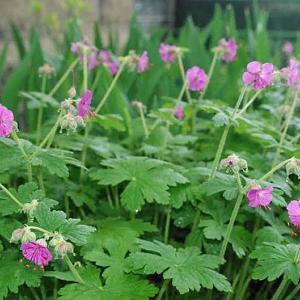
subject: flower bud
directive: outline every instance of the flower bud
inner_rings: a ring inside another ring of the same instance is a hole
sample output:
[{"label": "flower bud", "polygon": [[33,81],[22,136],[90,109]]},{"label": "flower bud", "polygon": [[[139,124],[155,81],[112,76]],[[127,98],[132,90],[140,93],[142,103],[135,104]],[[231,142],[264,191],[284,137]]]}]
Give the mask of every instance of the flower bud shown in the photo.
[{"label": "flower bud", "polygon": [[69,253],[73,253],[74,251],[74,247],[72,243],[65,241],[63,237],[60,235],[55,235],[50,242],[50,245],[55,248],[56,253],[60,256],[63,256]]},{"label": "flower bud", "polygon": [[23,237],[26,231],[26,228],[16,228],[18,229],[14,230],[10,239],[11,244],[12,243],[15,243],[21,240]]},{"label": "flower bud", "polygon": [[38,200],[34,199],[29,203],[25,203],[23,206],[22,211],[27,214],[31,217],[33,216],[33,214],[37,207],[39,203]]},{"label": "flower bud", "polygon": [[294,174],[295,175],[300,179],[300,160],[293,157],[286,165],[286,168],[287,176]]},{"label": "flower bud", "polygon": [[76,95],[76,90],[74,86],[73,86],[68,90],[68,94],[69,98],[73,99]]},{"label": "flower bud", "polygon": [[232,170],[233,172],[237,172],[241,171],[246,172],[248,171],[247,161],[238,157],[238,156],[234,154],[230,154],[226,159],[221,160],[220,166],[221,168],[225,168],[228,170]]},{"label": "flower bud", "polygon": [[140,109],[144,111],[144,112],[146,111],[146,107],[145,104],[144,106],[142,102],[134,100],[134,101],[131,102],[132,106],[140,110]]},{"label": "flower bud", "polygon": [[76,132],[76,131],[78,124],[78,116],[74,116],[73,114],[69,113],[62,118],[62,119],[60,123],[61,131],[65,129],[66,130],[69,132],[70,131]]},{"label": "flower bud", "polygon": [[50,76],[54,74],[55,72],[55,71],[54,67],[53,67],[46,63],[47,64],[45,64],[42,66],[38,68],[38,74],[41,75],[46,75]]},{"label": "flower bud", "polygon": [[47,247],[47,243],[45,239],[39,239],[35,241],[37,242],[35,243],[37,243],[42,246],[45,247]]},{"label": "flower bud", "polygon": [[36,240],[36,236],[35,233],[30,230],[30,228],[26,227],[25,228],[25,232],[22,238],[21,237],[21,242],[24,243],[25,243],[29,242],[34,241]]}]

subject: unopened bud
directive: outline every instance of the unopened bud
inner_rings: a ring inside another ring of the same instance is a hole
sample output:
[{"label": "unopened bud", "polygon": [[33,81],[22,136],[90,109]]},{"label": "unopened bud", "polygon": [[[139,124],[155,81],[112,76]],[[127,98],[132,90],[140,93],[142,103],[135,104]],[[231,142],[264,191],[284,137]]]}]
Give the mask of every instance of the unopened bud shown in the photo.
[{"label": "unopened bud", "polygon": [[69,98],[73,99],[76,95],[76,88],[73,86],[68,90],[68,94]]},{"label": "unopened bud", "polygon": [[47,64],[45,64],[42,66],[38,68],[38,73],[41,75],[46,75],[50,76],[54,74],[55,73],[55,69],[53,67],[46,63]]},{"label": "unopened bud", "polygon": [[146,111],[146,107],[145,104],[144,106],[142,102],[134,100],[134,101],[131,102],[132,106],[140,110],[140,109],[144,111]]},{"label": "unopened bud", "polygon": [[63,256],[69,253],[73,253],[74,251],[74,247],[72,243],[65,241],[63,237],[60,235],[56,235],[58,236],[54,236],[52,240],[50,241],[50,245],[55,248],[56,253],[60,256]]},{"label": "unopened bud", "polygon": [[26,227],[22,228],[19,228],[13,231],[10,241],[11,243],[15,243],[19,241],[23,242],[21,243],[25,243],[27,242],[36,240],[36,236],[35,233],[30,230],[30,228]]},{"label": "unopened bud", "polygon": [[293,157],[294,158],[291,158],[289,162],[286,164],[286,168],[287,176],[294,174],[295,175],[300,179],[300,160]]},{"label": "unopened bud", "polygon": [[234,154],[230,154],[226,159],[221,160],[220,166],[221,168],[225,168],[228,170],[232,170],[233,172],[237,172],[241,171],[246,172],[248,171],[248,168],[247,161],[238,157],[238,156]]},{"label": "unopened bud", "polygon": [[26,228],[19,228],[15,230],[14,230],[10,239],[11,244],[12,243],[15,243],[21,240],[23,237],[26,231]]},{"label": "unopened bud", "polygon": [[39,203],[38,200],[34,199],[29,203],[25,203],[23,206],[22,211],[27,214],[31,217],[33,216],[33,214],[37,207]]},{"label": "unopened bud", "polygon": [[35,241],[37,242],[35,243],[37,243],[42,246],[45,247],[47,247],[47,243],[45,239],[39,239]]}]

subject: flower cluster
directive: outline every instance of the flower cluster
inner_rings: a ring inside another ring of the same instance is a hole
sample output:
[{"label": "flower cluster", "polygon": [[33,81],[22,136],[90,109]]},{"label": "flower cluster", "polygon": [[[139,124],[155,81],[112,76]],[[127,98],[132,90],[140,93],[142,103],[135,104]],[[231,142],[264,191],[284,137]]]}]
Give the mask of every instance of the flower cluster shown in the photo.
[{"label": "flower cluster", "polygon": [[228,62],[235,60],[237,52],[237,44],[235,40],[231,38],[227,40],[225,39],[221,39],[219,43],[218,49],[220,52],[220,56],[223,61]]},{"label": "flower cluster", "polygon": [[78,126],[84,126],[84,119],[87,118],[90,113],[90,108],[92,100],[92,93],[90,90],[86,90],[81,98],[76,100],[74,99],[76,92],[74,94],[74,88],[69,89],[69,98],[62,102],[60,108],[62,115],[60,123],[61,130],[67,130],[67,132],[71,131],[75,132]]},{"label": "flower cluster", "polygon": [[196,91],[200,92],[204,90],[205,90],[206,86],[208,82],[208,77],[204,70],[197,66],[195,66],[187,70],[186,75],[187,80],[188,84],[188,88],[192,91]]},{"label": "flower cluster", "polygon": [[292,56],[294,49],[293,43],[289,41],[288,41],[284,43],[282,47],[282,51],[288,56]]},{"label": "flower cluster", "polygon": [[100,50],[99,53],[99,57],[104,66],[108,67],[107,68],[113,76],[118,72],[119,68],[119,63],[117,60],[113,59],[111,55],[106,51],[104,50]]},{"label": "flower cluster", "polygon": [[272,193],[273,189],[272,185],[267,186],[269,187],[263,188],[259,185],[254,185],[247,193],[247,197],[249,201],[249,206],[253,208],[261,206],[264,207],[268,207],[272,200]]},{"label": "flower cluster", "polygon": [[172,63],[174,62],[176,58],[176,54],[179,50],[178,46],[166,44],[165,43],[161,43],[159,50],[160,56],[162,60],[163,61],[167,63]]},{"label": "flower cluster", "polygon": [[294,89],[295,90],[299,88],[300,86],[300,62],[297,60],[292,58],[289,62],[289,65],[281,70],[283,77],[286,81],[287,85]]},{"label": "flower cluster", "polygon": [[148,56],[148,52],[146,51],[143,52],[142,55],[138,55],[134,52],[136,51],[131,50],[129,54],[128,64],[130,68],[136,69],[138,73],[142,73],[146,71],[150,68],[149,58]]},{"label": "flower cluster", "polygon": [[0,104],[0,137],[5,137],[9,136],[12,132],[13,131],[14,117],[13,112],[8,109],[4,106]]},{"label": "flower cluster", "polygon": [[273,80],[273,78],[274,66],[270,63],[265,63],[263,64],[257,61],[255,61],[248,63],[247,68],[247,69],[243,74],[243,82],[248,85],[249,85],[256,90],[260,90],[265,88],[271,85]]},{"label": "flower cluster", "polygon": [[38,68],[38,74],[42,76],[43,75],[47,75],[49,77],[55,74],[55,68],[50,65],[46,63],[47,64],[45,64]]},{"label": "flower cluster", "polygon": [[235,154],[231,154],[226,158],[222,160],[221,159],[220,166],[221,168],[225,168],[228,171],[233,171],[234,173],[242,171],[247,173],[248,169],[247,161],[241,158]]}]

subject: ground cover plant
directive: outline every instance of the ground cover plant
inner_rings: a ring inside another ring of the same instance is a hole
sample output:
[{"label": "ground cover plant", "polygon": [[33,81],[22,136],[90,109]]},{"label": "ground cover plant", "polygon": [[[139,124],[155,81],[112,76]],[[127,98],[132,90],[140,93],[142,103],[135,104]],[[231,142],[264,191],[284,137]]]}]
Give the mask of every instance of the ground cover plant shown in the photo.
[{"label": "ground cover plant", "polygon": [[29,43],[25,43],[15,26],[13,30],[21,61],[7,78],[5,72],[7,46],[1,52],[0,73],[3,84],[0,109],[0,299],[92,299],[96,300],[191,299],[295,299],[299,296],[300,262],[299,230],[300,222],[299,178],[300,172],[298,103],[300,87],[300,63],[297,59],[300,43],[271,42],[266,30],[267,14],[256,9],[252,15],[247,14],[248,27],[246,32],[237,32],[234,14],[231,9],[223,11],[217,6],[213,20],[200,31],[190,19],[175,37],[163,29],[145,37],[134,17],[131,26],[129,39],[121,53],[116,37],[112,33],[108,45],[102,42],[99,27],[95,24],[94,41],[85,39],[76,20],[70,20],[63,41],[55,41],[58,50],[52,55],[41,48],[38,32],[32,28]]}]

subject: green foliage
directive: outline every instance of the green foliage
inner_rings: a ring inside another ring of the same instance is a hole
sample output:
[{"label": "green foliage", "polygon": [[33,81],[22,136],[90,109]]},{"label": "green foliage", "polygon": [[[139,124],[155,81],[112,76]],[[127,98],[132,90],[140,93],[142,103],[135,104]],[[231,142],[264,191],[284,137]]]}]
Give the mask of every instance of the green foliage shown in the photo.
[{"label": "green foliage", "polygon": [[150,203],[154,201],[160,204],[169,204],[170,198],[169,187],[176,186],[187,182],[186,178],[172,168],[172,166],[167,164],[162,161],[152,159],[148,159],[144,157],[129,157],[122,159],[112,159],[104,161],[102,165],[109,168],[105,169],[97,170],[91,173],[91,177],[100,184],[105,185],[110,185],[114,186],[124,181],[129,183],[121,194],[121,198],[122,204],[132,211],[140,210],[145,203],[145,201]]},{"label": "green foliage", "polygon": [[82,275],[83,279],[85,280],[86,284],[78,284],[76,283],[70,284],[63,288],[59,290],[60,297],[57,299],[64,300],[76,300],[82,299],[82,295],[88,299],[103,300],[117,300],[121,299],[128,300],[146,300],[155,295],[157,291],[155,287],[144,280],[139,280],[136,276],[128,275],[110,279],[106,281],[104,286],[99,279],[99,271],[95,268],[88,268]]},{"label": "green foliage", "polygon": [[44,203],[39,204],[34,212],[34,215],[40,227],[50,232],[54,232],[56,231],[62,234],[65,239],[69,240],[78,245],[82,245],[86,243],[86,239],[87,235],[96,230],[95,228],[85,225],[77,224],[81,221],[77,219],[67,219],[66,214],[62,211],[51,210]]},{"label": "green foliage", "polygon": [[299,246],[292,244],[282,245],[275,243],[266,243],[260,246],[251,253],[251,258],[257,259],[257,263],[252,275],[253,278],[261,280],[266,279],[269,281],[273,281],[283,275],[288,279],[292,281],[295,285],[298,284],[300,277],[300,268],[297,256],[296,255]]},{"label": "green foliage", "polygon": [[200,291],[201,286],[210,289],[214,287],[219,290],[228,292],[231,291],[231,286],[224,276],[214,270],[222,263],[219,257],[211,255],[200,255],[199,249],[193,247],[189,247],[182,249],[176,249],[170,245],[166,245],[158,241],[152,242],[143,240],[139,240],[139,244],[141,248],[142,252],[138,252],[131,254],[130,259],[134,269],[138,270],[142,268],[145,274],[163,273],[164,279],[172,279],[172,285],[176,287],[181,294],[187,293],[190,290]]},{"label": "green foliage", "polygon": [[1,255],[0,262],[0,299],[7,299],[8,293],[11,292],[17,294],[19,291],[19,287],[24,284],[29,287],[38,287],[40,284],[40,280],[42,275],[42,271],[31,265],[27,267],[24,262],[18,262],[19,255],[18,255],[17,251],[11,250],[7,250]]}]

